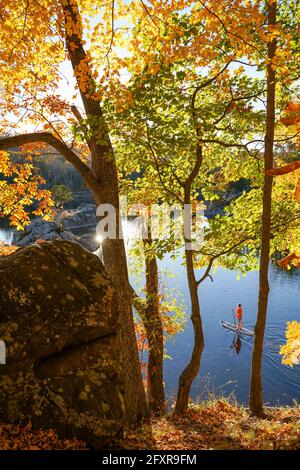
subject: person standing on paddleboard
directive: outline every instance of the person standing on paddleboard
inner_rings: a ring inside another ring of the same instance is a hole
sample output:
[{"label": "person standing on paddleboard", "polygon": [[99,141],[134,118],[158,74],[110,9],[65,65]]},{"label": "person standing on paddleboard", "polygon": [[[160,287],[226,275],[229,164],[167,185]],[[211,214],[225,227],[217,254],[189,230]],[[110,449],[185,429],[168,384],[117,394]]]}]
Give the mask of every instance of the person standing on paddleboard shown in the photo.
[{"label": "person standing on paddleboard", "polygon": [[238,304],[235,315],[238,321],[237,328],[238,331],[241,331],[242,329],[242,320],[243,312],[241,304]]}]

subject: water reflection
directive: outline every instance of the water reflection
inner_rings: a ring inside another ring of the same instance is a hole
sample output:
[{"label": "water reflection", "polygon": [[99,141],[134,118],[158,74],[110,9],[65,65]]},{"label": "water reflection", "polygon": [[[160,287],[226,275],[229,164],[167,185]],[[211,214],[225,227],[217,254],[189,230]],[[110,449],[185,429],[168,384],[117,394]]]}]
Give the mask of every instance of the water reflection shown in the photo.
[{"label": "water reflection", "polygon": [[241,351],[242,343],[240,335],[236,334],[234,338],[231,347],[230,345],[231,350],[233,347],[238,355]]}]

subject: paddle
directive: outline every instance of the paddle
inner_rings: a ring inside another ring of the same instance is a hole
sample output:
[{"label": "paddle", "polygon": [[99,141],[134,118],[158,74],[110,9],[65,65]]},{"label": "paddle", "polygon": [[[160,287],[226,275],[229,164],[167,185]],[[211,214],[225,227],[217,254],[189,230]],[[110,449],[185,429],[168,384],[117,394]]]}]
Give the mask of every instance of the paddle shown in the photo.
[{"label": "paddle", "polygon": [[236,323],[235,316],[234,308],[232,308],[232,312],[234,321],[235,328],[236,327]]}]

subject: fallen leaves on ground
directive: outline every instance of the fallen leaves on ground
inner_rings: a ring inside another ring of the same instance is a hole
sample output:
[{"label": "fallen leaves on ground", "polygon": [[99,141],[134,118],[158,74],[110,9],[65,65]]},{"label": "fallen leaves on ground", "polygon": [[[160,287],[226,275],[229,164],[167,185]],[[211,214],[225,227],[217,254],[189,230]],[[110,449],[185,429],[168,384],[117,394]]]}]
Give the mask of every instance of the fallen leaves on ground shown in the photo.
[{"label": "fallen leaves on ground", "polygon": [[7,245],[3,243],[0,240],[0,257],[3,256],[7,256],[11,254],[16,251],[19,247],[11,245]]},{"label": "fallen leaves on ground", "polygon": [[266,416],[263,420],[254,417],[244,408],[222,399],[198,405],[192,405],[185,414],[178,416],[165,416],[158,418],[153,417],[149,423],[142,425],[139,430],[128,432],[123,440],[118,443],[119,448],[128,449],[191,450],[251,449],[256,450],[292,449],[300,449],[300,407],[272,408],[266,409]]},{"label": "fallen leaves on ground", "polygon": [[76,450],[84,450],[88,448],[85,443],[76,439],[59,439],[56,433],[52,430],[32,430],[31,424],[27,424],[26,426],[20,426],[12,424],[0,424],[0,450]]},{"label": "fallen leaves on ground", "polygon": [[[247,409],[229,402],[224,399],[221,399],[197,405],[191,405],[187,412],[177,416],[167,415],[160,417],[152,417],[149,422],[142,424],[140,428],[127,432],[123,439],[111,445],[114,449],[179,450],[283,450],[291,450],[300,449],[300,406],[280,408],[267,408],[264,420],[251,416]],[[85,443],[76,439],[59,439],[56,433],[52,430],[45,430],[33,431],[30,424],[23,427],[11,424],[0,424],[0,450],[83,450],[88,448]]]}]

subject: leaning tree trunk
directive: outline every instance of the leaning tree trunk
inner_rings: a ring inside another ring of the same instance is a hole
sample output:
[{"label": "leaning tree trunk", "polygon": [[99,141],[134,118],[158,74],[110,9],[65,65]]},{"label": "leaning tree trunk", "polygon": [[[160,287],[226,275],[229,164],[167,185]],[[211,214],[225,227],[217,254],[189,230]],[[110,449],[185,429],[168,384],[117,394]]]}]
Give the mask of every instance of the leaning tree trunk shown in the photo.
[{"label": "leaning tree trunk", "polygon": [[193,381],[197,376],[199,372],[202,352],[204,347],[204,339],[200,311],[200,307],[198,295],[198,285],[195,276],[193,262],[193,251],[189,249],[185,250],[186,264],[188,284],[191,302],[191,318],[193,326],[194,336],[194,345],[190,361],[180,376],[179,385],[175,409],[175,413],[180,413],[187,410],[189,401],[190,391]]},{"label": "leaning tree trunk", "polygon": [[[250,408],[252,413],[258,416],[263,415],[263,399],[262,368],[263,346],[268,304],[269,288],[268,276],[270,255],[271,218],[272,198],[272,186],[273,178],[265,173],[263,197],[262,232],[260,262],[259,286],[258,309],[255,330],[254,344],[251,369],[250,396]],[[275,65],[272,66],[272,61],[276,54],[276,39],[273,39],[268,45],[267,86],[267,112],[264,161],[265,170],[270,170],[273,166],[274,140],[275,114],[275,92],[276,80]],[[276,2],[268,3],[268,25],[276,25]]]},{"label": "leaning tree trunk", "polygon": [[142,319],[145,327],[148,341],[148,355],[147,378],[147,393],[149,410],[155,413],[162,413],[165,409],[165,401],[163,375],[163,365],[164,345],[163,326],[160,309],[159,294],[159,284],[157,260],[154,253],[149,253],[147,249],[152,243],[151,238],[143,240],[145,251],[146,292],[146,306],[144,310]]},{"label": "leaning tree trunk", "polygon": [[[147,408],[134,329],[131,301],[131,293],[129,284],[125,248],[123,239],[119,237],[119,209],[118,178],[115,158],[108,131],[99,101],[91,95],[95,85],[88,59],[83,46],[81,18],[76,2],[68,0],[61,2],[66,21],[66,45],[73,69],[79,88],[86,116],[85,122],[80,123],[87,129],[86,140],[91,153],[92,171],[101,189],[93,192],[96,204],[110,204],[116,209],[117,233],[116,239],[108,239],[104,241],[102,248],[104,264],[108,273],[116,287],[121,327],[121,349],[120,353],[125,377],[125,403],[127,424],[133,424],[147,413]],[[85,74],[85,82],[82,86],[83,73]],[[83,63],[85,65],[84,73],[81,68]]]}]

